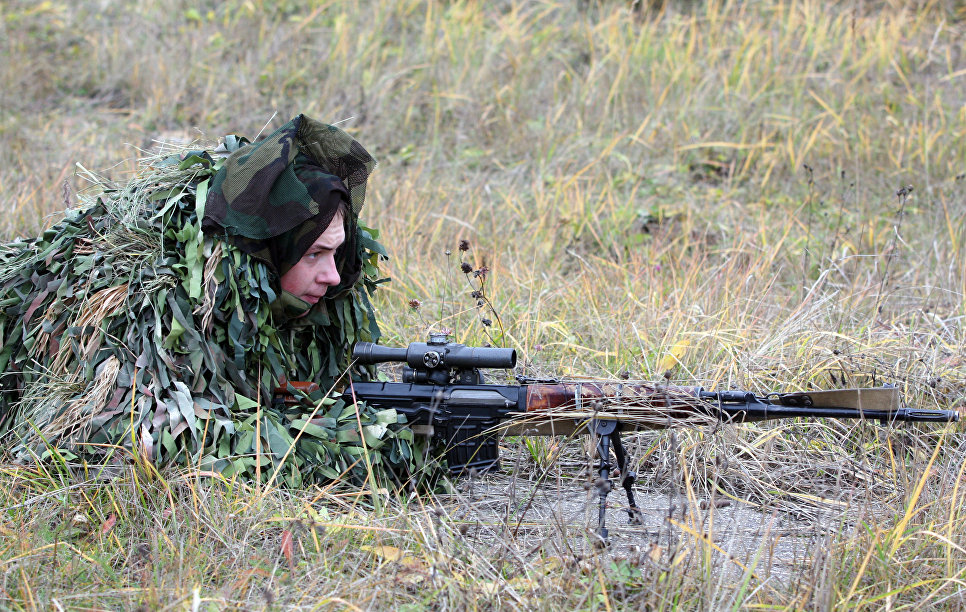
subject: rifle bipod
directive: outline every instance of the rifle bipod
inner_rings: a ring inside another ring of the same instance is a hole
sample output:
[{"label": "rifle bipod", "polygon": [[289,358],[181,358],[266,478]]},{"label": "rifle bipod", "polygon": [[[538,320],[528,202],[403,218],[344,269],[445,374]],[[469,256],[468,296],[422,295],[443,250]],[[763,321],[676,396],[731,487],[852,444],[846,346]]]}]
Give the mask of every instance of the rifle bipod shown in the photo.
[{"label": "rifle bipod", "polygon": [[610,450],[612,445],[616,457],[621,479],[621,485],[625,489],[629,505],[627,509],[630,525],[643,525],[642,512],[636,503],[633,492],[633,485],[636,481],[636,473],[628,469],[628,458],[622,443],[617,421],[611,420],[592,419],[591,426],[597,439],[596,451],[599,458],[598,471],[598,477],[596,484],[600,496],[599,509],[598,535],[601,544],[606,545],[608,541],[608,531],[605,525],[606,515],[606,499],[611,489],[610,474],[611,467],[610,458]]}]

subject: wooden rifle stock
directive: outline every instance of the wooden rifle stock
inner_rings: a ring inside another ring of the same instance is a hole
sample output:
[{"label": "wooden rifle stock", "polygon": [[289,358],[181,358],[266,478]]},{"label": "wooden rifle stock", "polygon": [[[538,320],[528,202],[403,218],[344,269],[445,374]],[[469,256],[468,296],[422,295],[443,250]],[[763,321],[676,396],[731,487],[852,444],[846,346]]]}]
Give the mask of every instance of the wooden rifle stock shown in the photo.
[{"label": "wooden rifle stock", "polygon": [[584,381],[578,382],[534,383],[526,385],[526,411],[515,420],[507,424],[508,433],[523,435],[571,435],[585,427],[589,418],[619,421],[625,430],[648,429],[661,429],[686,422],[706,421],[706,414],[701,414],[700,387],[654,385],[640,382]]}]

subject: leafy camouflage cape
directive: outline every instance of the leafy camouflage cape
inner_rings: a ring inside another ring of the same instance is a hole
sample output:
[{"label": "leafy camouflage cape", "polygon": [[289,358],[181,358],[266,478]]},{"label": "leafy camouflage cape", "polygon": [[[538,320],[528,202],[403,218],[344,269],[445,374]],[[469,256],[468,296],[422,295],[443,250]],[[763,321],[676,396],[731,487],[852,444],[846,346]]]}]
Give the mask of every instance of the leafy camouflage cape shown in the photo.
[{"label": "leafy camouflage cape", "polygon": [[[319,394],[314,408],[287,408],[271,405],[271,391],[283,380],[317,380],[324,390],[335,384],[347,367],[347,349],[356,341],[378,339],[379,331],[369,297],[379,282],[378,257],[385,254],[374,230],[354,224],[341,260],[358,264],[357,282],[340,286],[303,316],[307,303],[278,295],[278,267],[264,252],[238,246],[250,238],[215,224],[207,235],[202,229],[207,193],[228,175],[226,167],[260,148],[231,135],[219,149],[233,154],[226,159],[217,150],[185,152],[176,157],[143,159],[135,177],[123,187],[102,183],[99,196],[90,196],[37,239],[0,245],[0,443],[20,460],[43,458],[56,450],[71,460],[105,461],[136,454],[159,464],[179,464],[253,479],[256,475],[290,486],[342,478],[360,481],[367,477],[367,465],[400,473],[413,468],[412,434],[393,410],[379,412]],[[361,185],[345,180],[356,214],[364,196],[364,176]],[[337,141],[357,143],[341,130],[324,126]],[[298,130],[301,116],[281,129]],[[313,155],[311,146],[299,145],[299,153]],[[298,230],[310,215],[287,230]],[[286,158],[283,171],[296,160]]]}]

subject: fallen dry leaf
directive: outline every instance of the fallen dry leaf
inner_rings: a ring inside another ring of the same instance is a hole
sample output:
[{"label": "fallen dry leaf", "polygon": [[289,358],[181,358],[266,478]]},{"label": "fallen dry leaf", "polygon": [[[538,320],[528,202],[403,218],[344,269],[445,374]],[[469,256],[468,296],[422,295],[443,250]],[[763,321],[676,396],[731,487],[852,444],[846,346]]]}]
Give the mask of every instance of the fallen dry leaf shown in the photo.
[{"label": "fallen dry leaf", "polygon": [[105,519],[100,528],[100,533],[102,537],[108,534],[117,522],[117,517],[113,513]]},{"label": "fallen dry leaf", "polygon": [[294,556],[293,535],[290,530],[283,530],[281,542],[281,552],[285,557],[289,565],[290,569],[294,571],[295,564],[294,563]]}]

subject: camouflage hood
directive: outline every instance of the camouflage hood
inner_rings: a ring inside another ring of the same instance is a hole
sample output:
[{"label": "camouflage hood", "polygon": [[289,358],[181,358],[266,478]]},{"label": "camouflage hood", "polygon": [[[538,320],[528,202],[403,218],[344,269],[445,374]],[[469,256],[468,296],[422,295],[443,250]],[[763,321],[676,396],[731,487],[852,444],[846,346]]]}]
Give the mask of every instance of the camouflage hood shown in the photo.
[{"label": "camouflage hood", "polygon": [[234,151],[211,181],[204,210],[203,230],[207,234],[225,239],[242,250],[268,263],[280,277],[287,272],[329,225],[339,209],[344,207],[347,242],[337,255],[344,288],[352,285],[358,278],[361,266],[353,239],[356,235],[355,224],[365,199],[366,180],[377,163],[360,144],[340,128],[300,115],[257,143],[248,143]]}]

